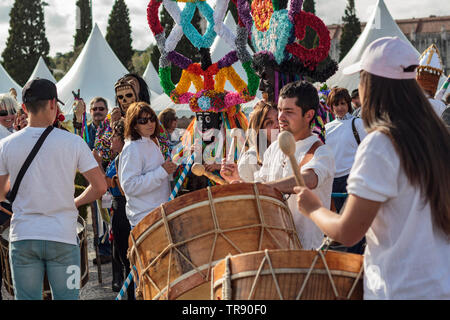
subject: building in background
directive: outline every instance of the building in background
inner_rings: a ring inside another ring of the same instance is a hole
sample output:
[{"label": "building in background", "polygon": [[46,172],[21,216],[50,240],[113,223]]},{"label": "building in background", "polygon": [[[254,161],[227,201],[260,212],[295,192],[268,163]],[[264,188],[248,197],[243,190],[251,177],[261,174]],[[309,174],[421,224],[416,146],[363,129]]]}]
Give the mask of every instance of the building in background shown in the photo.
[{"label": "building in background", "polygon": [[[431,44],[435,44],[439,49],[444,67],[444,74],[447,75],[450,73],[450,16],[431,16],[427,18],[418,18],[394,20],[414,47],[421,53],[425,51]],[[338,62],[340,49],[339,44],[342,33],[342,25],[336,24],[327,26],[330,32],[331,42],[330,57]],[[364,30],[366,23],[361,23],[361,30]]]}]

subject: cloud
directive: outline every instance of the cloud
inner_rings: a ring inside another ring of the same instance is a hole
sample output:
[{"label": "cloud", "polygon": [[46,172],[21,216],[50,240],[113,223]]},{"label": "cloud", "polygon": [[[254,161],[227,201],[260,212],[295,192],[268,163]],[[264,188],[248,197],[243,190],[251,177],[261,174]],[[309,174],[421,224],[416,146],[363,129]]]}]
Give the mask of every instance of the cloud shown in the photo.
[{"label": "cloud", "polygon": [[[75,19],[75,6],[76,0],[45,0],[50,5],[45,8],[46,32],[50,45],[50,55],[53,56],[58,52],[64,53],[72,50],[76,24]],[[412,0],[408,1],[384,0],[394,19],[403,19],[415,17],[426,17],[430,15],[450,15],[450,2],[437,0]],[[154,38],[147,24],[146,11],[148,0],[125,0],[129,9],[133,43],[133,49],[144,50],[153,42]],[[316,14],[327,24],[340,23],[348,0],[316,0]],[[103,35],[105,36],[110,12],[115,0],[97,0],[92,2],[94,20],[98,25]],[[9,12],[15,0],[0,0],[0,53],[4,51],[9,27]],[[356,0],[357,15],[362,22],[366,22],[378,0]],[[207,0],[210,4],[215,1]]]}]

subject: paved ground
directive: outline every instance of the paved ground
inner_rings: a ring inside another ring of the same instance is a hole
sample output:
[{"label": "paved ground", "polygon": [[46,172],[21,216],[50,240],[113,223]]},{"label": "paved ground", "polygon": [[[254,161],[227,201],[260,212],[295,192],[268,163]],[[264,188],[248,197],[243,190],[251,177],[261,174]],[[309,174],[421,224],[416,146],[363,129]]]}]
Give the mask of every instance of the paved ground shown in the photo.
[{"label": "paved ground", "polygon": [[[93,231],[90,217],[91,215],[89,213],[87,222],[88,236],[88,246],[89,274],[89,278],[88,282],[80,291],[80,300],[113,300],[117,297],[117,293],[113,292],[111,288],[112,282],[112,264],[110,263],[101,265],[101,269],[102,283],[98,283],[98,275],[97,266],[92,262],[95,257],[95,252],[93,244]],[[6,292],[2,285],[2,295],[4,300],[11,300],[14,298]]]}]

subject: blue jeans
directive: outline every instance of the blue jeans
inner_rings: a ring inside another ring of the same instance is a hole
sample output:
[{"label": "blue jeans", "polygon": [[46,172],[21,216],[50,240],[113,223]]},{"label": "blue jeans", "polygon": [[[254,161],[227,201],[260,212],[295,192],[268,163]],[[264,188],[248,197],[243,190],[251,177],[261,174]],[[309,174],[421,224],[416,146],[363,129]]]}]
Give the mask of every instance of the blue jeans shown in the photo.
[{"label": "blue jeans", "polygon": [[11,242],[9,247],[11,272],[16,300],[42,300],[43,282],[45,272],[48,278],[52,294],[53,300],[77,300],[79,295],[80,281],[80,246],[51,241],[41,240],[23,240],[19,241]]}]

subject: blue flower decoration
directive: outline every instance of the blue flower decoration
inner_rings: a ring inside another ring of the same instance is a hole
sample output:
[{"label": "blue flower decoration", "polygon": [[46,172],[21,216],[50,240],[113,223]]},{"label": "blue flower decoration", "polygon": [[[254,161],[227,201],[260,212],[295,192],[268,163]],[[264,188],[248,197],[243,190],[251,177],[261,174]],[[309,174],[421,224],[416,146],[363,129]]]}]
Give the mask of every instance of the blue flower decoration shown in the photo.
[{"label": "blue flower decoration", "polygon": [[[254,44],[257,49],[256,51],[268,51],[272,52],[278,64],[281,64],[286,55],[285,49],[294,31],[294,26],[290,20],[288,10],[284,9],[283,10],[275,11],[271,16],[269,29],[265,32],[259,31],[254,24],[252,30],[253,36],[252,36]],[[286,54],[290,57],[289,53]]]},{"label": "blue flower decoration", "polygon": [[[188,2],[185,7],[181,14],[181,26],[185,35],[196,48],[207,48],[211,47],[217,35],[214,29],[215,25],[214,18],[214,12],[208,3],[202,1],[200,2]],[[192,24],[191,22],[195,13],[196,8],[198,8],[200,12],[208,22],[208,26],[206,31],[203,37]]]},{"label": "blue flower decoration", "polygon": [[206,111],[210,109],[211,105],[211,99],[209,97],[203,96],[198,99],[198,104],[200,108],[204,111]]}]

